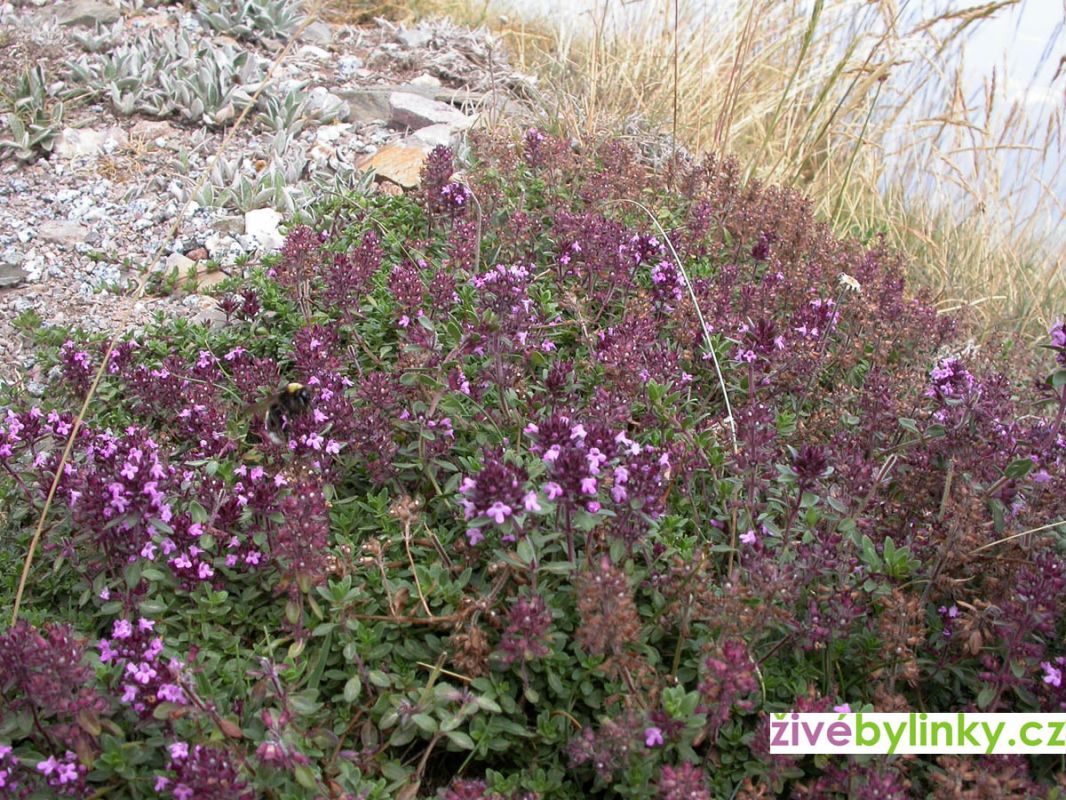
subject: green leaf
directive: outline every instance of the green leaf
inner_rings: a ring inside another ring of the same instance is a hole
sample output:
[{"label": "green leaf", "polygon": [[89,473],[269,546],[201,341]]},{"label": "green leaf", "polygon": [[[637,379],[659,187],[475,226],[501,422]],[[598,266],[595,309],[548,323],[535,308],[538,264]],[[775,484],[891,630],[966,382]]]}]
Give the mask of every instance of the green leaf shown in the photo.
[{"label": "green leaf", "polygon": [[465,732],[457,730],[449,731],[445,734],[451,742],[461,749],[472,750],[476,747],[472,738]]},{"label": "green leaf", "polygon": [[899,424],[903,429],[920,436],[920,433],[916,421],[912,419],[900,417],[899,420]]},{"label": "green leaf", "polygon": [[368,678],[373,685],[379,688],[387,688],[391,686],[391,679],[388,674],[379,670],[371,670],[368,674]]},{"label": "green leaf", "polygon": [[353,675],[345,684],[343,691],[343,697],[346,703],[354,703],[360,696],[362,688],[361,678],[357,675]]},{"label": "green leaf", "polygon": [[318,788],[318,782],[314,771],[307,765],[302,764],[296,766],[293,773],[296,780],[300,785],[309,790],[314,790]]},{"label": "green leaf", "polygon": [[996,687],[989,685],[982,688],[978,694],[976,701],[978,708],[983,709],[987,708],[994,698],[996,693]]},{"label": "green leaf", "polygon": [[1032,461],[1027,458],[1020,458],[1008,465],[1005,471],[1005,475],[1011,479],[1018,480],[1027,476],[1034,466]]},{"label": "green leaf", "polygon": [[419,729],[427,733],[432,734],[437,732],[437,722],[434,718],[427,714],[416,714],[412,716],[412,720]]}]

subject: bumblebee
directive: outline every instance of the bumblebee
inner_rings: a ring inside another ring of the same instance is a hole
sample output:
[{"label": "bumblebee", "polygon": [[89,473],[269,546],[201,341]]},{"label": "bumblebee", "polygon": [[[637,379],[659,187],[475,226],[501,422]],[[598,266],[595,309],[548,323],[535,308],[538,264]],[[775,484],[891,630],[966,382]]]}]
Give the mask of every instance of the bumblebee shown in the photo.
[{"label": "bumblebee", "polygon": [[[263,427],[269,440],[278,446],[286,443],[291,422],[309,411],[312,404],[311,390],[301,383],[291,382],[286,384],[268,398],[253,408],[253,418],[263,420]],[[253,441],[259,437],[253,433],[250,437]]]}]

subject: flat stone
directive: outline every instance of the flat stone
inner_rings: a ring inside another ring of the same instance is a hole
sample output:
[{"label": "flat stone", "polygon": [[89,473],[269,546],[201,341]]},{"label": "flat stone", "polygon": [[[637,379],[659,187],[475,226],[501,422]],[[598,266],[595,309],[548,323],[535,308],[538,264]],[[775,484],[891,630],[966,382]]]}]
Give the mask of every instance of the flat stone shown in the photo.
[{"label": "flat stone", "polygon": [[389,145],[370,156],[360,159],[356,164],[357,168],[364,170],[373,169],[378,177],[386,179],[404,188],[414,188],[419,186],[421,171],[427,155],[422,148],[400,145]]},{"label": "flat stone", "polygon": [[428,89],[437,90],[442,87],[442,83],[440,79],[428,73],[424,73],[410,80],[409,85],[423,89]]},{"label": "flat stone", "polygon": [[352,126],[347,123],[335,123],[337,124],[326,125],[319,127],[316,132],[316,142],[324,144],[334,143],[342,136],[350,130]]},{"label": "flat stone", "polygon": [[338,89],[336,93],[349,107],[349,121],[356,123],[363,123],[378,120],[389,120],[391,115],[389,100],[389,90],[371,87],[357,87],[349,89]]},{"label": "flat stone", "polygon": [[330,92],[324,87],[319,86],[312,89],[308,95],[306,108],[311,115],[318,113],[325,114],[335,114],[334,118],[340,120],[347,119],[351,113],[350,108],[342,98]]},{"label": "flat stone", "polygon": [[446,124],[458,129],[465,130],[474,124],[476,118],[470,117],[448,104],[409,92],[394,92],[389,95],[389,102],[391,114],[390,121],[394,124],[408,127],[412,129],[418,129],[437,124]]},{"label": "flat stone", "polygon": [[283,215],[271,208],[264,208],[250,211],[245,214],[245,233],[255,239],[262,249],[278,249],[284,244],[284,238],[278,230]]},{"label": "flat stone", "polygon": [[459,108],[466,107],[481,107],[487,103],[489,98],[487,94],[475,92],[465,89],[441,88],[433,91],[433,98]]},{"label": "flat stone", "polygon": [[117,7],[97,0],[75,0],[58,4],[55,8],[55,12],[60,25],[71,26],[93,27],[98,24],[103,25],[109,25],[117,21],[120,17],[120,12]]},{"label": "flat stone", "polygon": [[201,290],[210,288],[222,282],[228,278],[227,274],[218,268],[212,271],[207,271],[201,270],[197,273],[196,278],[197,288]]},{"label": "flat stone", "polygon": [[167,272],[177,269],[178,273],[183,276],[187,273],[190,268],[195,268],[195,261],[180,253],[172,253],[166,260],[165,265]]},{"label": "flat stone", "polygon": [[418,129],[405,139],[403,143],[410,146],[419,147],[428,152],[438,146],[453,147],[459,134],[454,128],[445,124],[437,124]]},{"label": "flat stone", "polygon": [[114,126],[104,129],[97,130],[91,129],[64,128],[56,140],[53,151],[59,158],[93,157],[103,153],[110,153],[128,144],[128,136],[122,128]]},{"label": "flat stone", "polygon": [[55,220],[44,222],[38,227],[37,234],[39,238],[45,241],[65,246],[72,247],[85,241],[89,234],[89,228],[76,222],[68,220]]},{"label": "flat stone", "polygon": [[325,46],[329,45],[333,40],[333,33],[330,25],[321,21],[316,21],[307,26],[297,37],[298,41],[312,45]]},{"label": "flat stone", "polygon": [[20,285],[26,281],[28,277],[27,273],[19,266],[5,263],[0,263],[0,289],[6,289],[15,287]]},{"label": "flat stone", "polygon": [[229,234],[234,235],[244,232],[244,218],[237,216],[225,216],[217,218],[213,221],[212,226],[215,230],[223,234]]}]

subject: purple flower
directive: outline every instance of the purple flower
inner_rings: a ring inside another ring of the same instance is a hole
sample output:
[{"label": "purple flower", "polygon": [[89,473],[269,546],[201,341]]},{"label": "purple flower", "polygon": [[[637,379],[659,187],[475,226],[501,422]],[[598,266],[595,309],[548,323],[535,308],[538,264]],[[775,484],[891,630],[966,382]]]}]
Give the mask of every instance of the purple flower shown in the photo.
[{"label": "purple flower", "polygon": [[664,743],[664,739],[661,729],[657,727],[647,727],[644,731],[644,736],[645,746],[649,748],[660,746]]},{"label": "purple flower", "polygon": [[526,493],[523,502],[524,509],[531,512],[539,512],[542,510],[538,500],[536,492],[530,491]]},{"label": "purple flower", "polygon": [[511,507],[503,503],[496,501],[486,510],[485,514],[496,522],[497,525],[502,525],[506,519],[512,512]]},{"label": "purple flower", "polygon": [[483,532],[478,527],[472,527],[467,529],[466,534],[470,545],[475,546],[481,542],[485,537]]},{"label": "purple flower", "polygon": [[975,384],[974,376],[966,369],[958,358],[951,357],[943,359],[930,371],[930,385],[926,392],[927,396],[945,400],[953,400],[964,399],[969,396]]},{"label": "purple flower", "polygon": [[1043,682],[1057,688],[1062,686],[1063,670],[1049,662],[1045,661],[1039,664],[1044,671]]},{"label": "purple flower", "polygon": [[748,545],[753,545],[759,540],[754,530],[749,529],[748,531],[743,534],[739,537],[741,542]]}]

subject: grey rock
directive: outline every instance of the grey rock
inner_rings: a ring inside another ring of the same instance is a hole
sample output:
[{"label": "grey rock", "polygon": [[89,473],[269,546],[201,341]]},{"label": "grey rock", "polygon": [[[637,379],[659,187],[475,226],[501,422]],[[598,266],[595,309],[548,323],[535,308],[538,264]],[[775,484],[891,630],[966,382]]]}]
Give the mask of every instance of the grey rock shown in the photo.
[{"label": "grey rock", "polygon": [[324,61],[330,59],[330,53],[326,50],[320,47],[313,45],[305,45],[297,50],[297,56],[301,58],[318,61]]},{"label": "grey rock", "polygon": [[0,262],[0,289],[6,289],[15,287],[25,282],[28,278],[27,272],[23,270],[21,266],[4,262]]},{"label": "grey rock", "polygon": [[349,107],[349,122],[362,123],[378,120],[390,120],[391,113],[388,91],[371,87],[357,87],[349,89],[339,89],[335,92]]},{"label": "grey rock", "polygon": [[404,140],[404,144],[419,147],[428,152],[438,146],[453,147],[459,137],[458,132],[451,126],[444,124],[437,124],[424,127],[415,131]]},{"label": "grey rock", "polygon": [[347,123],[338,123],[319,127],[316,132],[315,137],[317,143],[323,144],[334,143],[350,130],[352,126]]},{"label": "grey rock", "polygon": [[333,41],[333,33],[329,24],[320,21],[316,21],[307,26],[298,37],[298,41],[309,44],[321,46],[327,46]]},{"label": "grey rock", "polygon": [[351,77],[363,68],[364,64],[363,60],[357,56],[349,54],[340,57],[337,61],[337,68],[342,78],[347,79]]},{"label": "grey rock", "polygon": [[321,86],[313,88],[307,98],[307,109],[312,115],[338,113],[337,119],[343,120],[349,117],[351,113],[350,106],[341,98]]},{"label": "grey rock", "polygon": [[89,229],[85,226],[69,220],[55,220],[45,222],[40,225],[37,232],[38,237],[45,241],[70,247],[85,241],[89,234]]},{"label": "grey rock", "polygon": [[54,154],[61,158],[88,157],[96,156],[102,153],[109,153],[128,144],[128,136],[122,128],[115,126],[100,130],[66,128],[61,132],[54,145]]},{"label": "grey rock", "polygon": [[437,124],[445,124],[461,130],[471,127],[476,121],[474,117],[470,117],[448,104],[409,92],[394,92],[389,95],[389,103],[391,112],[390,120],[393,124],[418,129]]},{"label": "grey rock", "polygon": [[418,49],[426,47],[432,40],[433,36],[432,32],[421,27],[411,29],[405,29],[398,32],[396,38],[407,47],[411,49]]},{"label": "grey rock", "polygon": [[280,213],[271,208],[264,208],[250,211],[245,214],[245,231],[248,236],[253,237],[260,247],[264,249],[278,249],[283,245],[284,239],[278,230],[282,217]]},{"label": "grey rock", "polygon": [[244,232],[244,218],[237,216],[224,216],[218,218],[212,223],[212,227],[220,233],[232,235],[239,234]]},{"label": "grey rock", "polygon": [[64,2],[56,6],[55,13],[61,25],[72,26],[93,27],[98,24],[103,25],[109,25],[117,21],[120,17],[119,9],[113,5],[95,0],[72,0],[72,2]]},{"label": "grey rock", "polygon": [[195,268],[196,262],[180,253],[172,253],[166,260],[165,265],[168,272],[176,268],[181,275],[185,275],[190,268]]},{"label": "grey rock", "polygon": [[201,310],[193,316],[191,321],[195,324],[203,325],[209,328],[216,329],[223,327],[227,321],[225,314],[218,308],[216,303],[212,300],[211,307],[201,307]]},{"label": "grey rock", "polygon": [[440,79],[427,73],[424,73],[410,80],[409,86],[435,91],[442,89],[442,83]]}]

